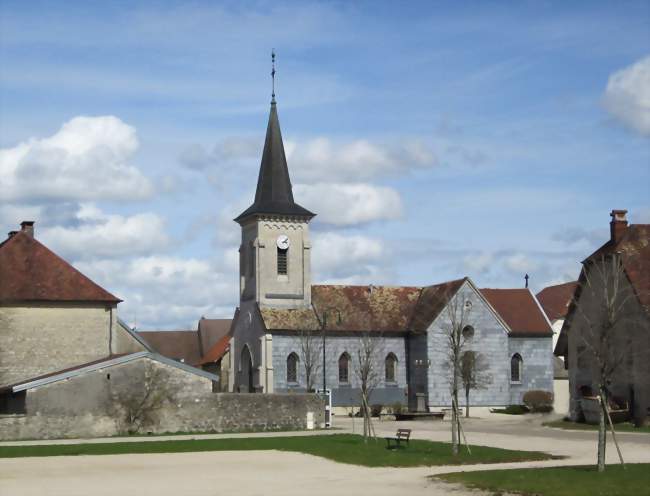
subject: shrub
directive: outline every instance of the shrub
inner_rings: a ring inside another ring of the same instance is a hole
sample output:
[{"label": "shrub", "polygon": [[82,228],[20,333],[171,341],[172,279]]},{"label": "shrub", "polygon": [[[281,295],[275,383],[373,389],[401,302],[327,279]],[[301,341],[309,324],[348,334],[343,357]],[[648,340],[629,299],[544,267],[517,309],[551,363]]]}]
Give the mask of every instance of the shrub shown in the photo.
[{"label": "shrub", "polygon": [[396,414],[401,414],[403,411],[403,406],[401,403],[397,402],[392,405],[392,413],[398,415]]},{"label": "shrub", "polygon": [[540,390],[532,390],[525,393],[523,397],[523,402],[532,412],[543,413],[551,412],[553,409],[553,401],[554,397],[552,392]]},{"label": "shrub", "polygon": [[379,404],[372,404],[370,408],[372,417],[379,417],[383,409],[383,405]]}]

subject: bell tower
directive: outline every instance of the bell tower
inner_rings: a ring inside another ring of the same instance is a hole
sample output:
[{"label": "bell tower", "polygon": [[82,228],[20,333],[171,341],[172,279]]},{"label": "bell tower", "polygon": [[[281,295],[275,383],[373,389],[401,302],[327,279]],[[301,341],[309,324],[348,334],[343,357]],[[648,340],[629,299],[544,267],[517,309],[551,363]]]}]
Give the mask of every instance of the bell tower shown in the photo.
[{"label": "bell tower", "polygon": [[283,145],[274,90],[273,92],[266,135],[254,203],[234,220],[241,226],[240,265],[240,302],[255,300],[261,307],[282,308],[298,308],[311,306],[311,286],[309,222],[316,215],[295,203]]}]

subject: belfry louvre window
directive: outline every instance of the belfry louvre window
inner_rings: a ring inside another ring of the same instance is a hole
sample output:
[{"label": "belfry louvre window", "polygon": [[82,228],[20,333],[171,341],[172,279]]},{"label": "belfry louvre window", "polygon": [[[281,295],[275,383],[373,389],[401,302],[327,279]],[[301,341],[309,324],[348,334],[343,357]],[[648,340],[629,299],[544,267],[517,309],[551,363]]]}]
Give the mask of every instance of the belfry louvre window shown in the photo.
[{"label": "belfry louvre window", "polygon": [[288,249],[277,248],[277,271],[278,275],[286,275],[288,267]]}]

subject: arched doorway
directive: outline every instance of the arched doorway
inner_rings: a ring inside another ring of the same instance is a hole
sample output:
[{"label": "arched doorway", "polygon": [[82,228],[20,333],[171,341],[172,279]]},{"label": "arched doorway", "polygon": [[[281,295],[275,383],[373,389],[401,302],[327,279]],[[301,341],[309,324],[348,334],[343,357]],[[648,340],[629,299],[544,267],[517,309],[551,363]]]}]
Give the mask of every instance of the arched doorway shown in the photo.
[{"label": "arched doorway", "polygon": [[254,392],[253,381],[253,366],[252,355],[248,346],[244,345],[242,349],[240,360],[240,392]]}]

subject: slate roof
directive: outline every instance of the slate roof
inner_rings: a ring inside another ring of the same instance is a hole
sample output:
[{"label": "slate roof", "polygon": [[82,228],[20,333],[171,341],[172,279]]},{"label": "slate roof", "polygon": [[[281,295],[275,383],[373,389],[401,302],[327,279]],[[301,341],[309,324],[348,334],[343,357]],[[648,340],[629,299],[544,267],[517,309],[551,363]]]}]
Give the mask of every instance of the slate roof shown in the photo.
[{"label": "slate roof", "polygon": [[0,244],[0,302],[38,301],[57,302],[100,302],[117,305],[121,300],[95,283],[26,232],[20,231]]},{"label": "slate roof", "polygon": [[532,293],[527,289],[522,288],[508,289],[491,289],[488,288],[479,290],[506,323],[510,329],[510,335],[523,337],[532,336],[549,337],[553,335],[553,330],[541,307]]},{"label": "slate roof", "polygon": [[174,331],[137,331],[138,335],[156,352],[164,356],[174,360],[182,360],[186,363],[190,364],[197,363],[201,357],[198,331],[192,330],[176,330]]},{"label": "slate roof", "polygon": [[240,223],[252,215],[265,214],[296,216],[302,216],[311,219],[315,214],[295,203],[282,139],[280,126],[275,102],[272,102],[270,112],[254,203],[237,217],[233,220]]},{"label": "slate roof", "polygon": [[430,325],[445,307],[445,306],[453,296],[469,278],[464,278],[435,285],[428,286],[422,289],[411,323],[411,329],[416,332],[425,332]]},{"label": "slate roof", "polygon": [[547,316],[549,320],[553,321],[565,318],[567,314],[570,304],[578,284],[577,280],[547,287],[540,291],[536,296]]}]

